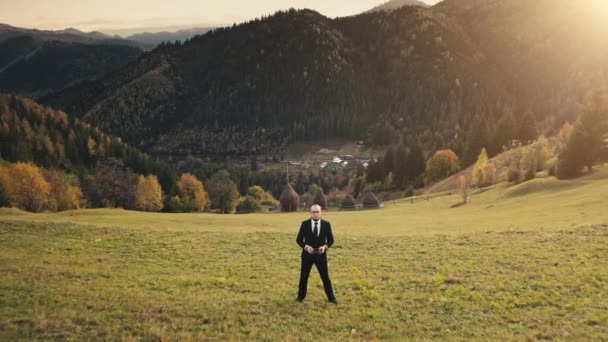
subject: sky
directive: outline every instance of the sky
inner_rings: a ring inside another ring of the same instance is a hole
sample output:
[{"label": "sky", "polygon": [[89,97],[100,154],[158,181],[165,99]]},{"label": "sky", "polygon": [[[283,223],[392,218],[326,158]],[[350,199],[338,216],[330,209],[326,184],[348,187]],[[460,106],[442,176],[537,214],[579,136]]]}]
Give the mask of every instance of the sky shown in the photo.
[{"label": "sky", "polygon": [[[281,9],[298,8],[311,8],[329,17],[345,16],[360,13],[386,1],[387,0],[220,0],[105,0],[0,0],[0,22],[19,27],[56,30],[71,27],[84,31],[99,31],[115,34],[123,34],[128,31],[149,31],[174,30],[193,27],[230,25],[265,15],[271,14]],[[422,0],[427,3],[433,4],[441,0]]]}]

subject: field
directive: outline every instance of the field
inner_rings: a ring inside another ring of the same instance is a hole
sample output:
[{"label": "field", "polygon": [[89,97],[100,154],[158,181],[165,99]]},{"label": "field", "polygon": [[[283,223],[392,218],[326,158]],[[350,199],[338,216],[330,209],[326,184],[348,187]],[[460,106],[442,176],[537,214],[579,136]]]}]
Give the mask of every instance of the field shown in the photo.
[{"label": "field", "polygon": [[137,340],[359,340],[392,339],[421,340],[608,340],[608,176],[608,170],[599,169],[592,175],[564,183],[551,178],[539,179],[510,188],[503,184],[471,196],[469,205],[451,209],[460,199],[455,195],[414,202],[400,201],[385,203],[385,209],[353,212],[326,212],[324,217],[332,222],[337,243],[329,252],[330,273],[340,305],[327,304],[318,274],[313,270],[305,303],[295,302],[299,272],[299,250],[294,240],[300,221],[307,218],[306,213],[233,215],[199,214],[154,214],[105,209],[46,214],[31,214],[12,209],[0,209],[0,340],[72,339]]}]

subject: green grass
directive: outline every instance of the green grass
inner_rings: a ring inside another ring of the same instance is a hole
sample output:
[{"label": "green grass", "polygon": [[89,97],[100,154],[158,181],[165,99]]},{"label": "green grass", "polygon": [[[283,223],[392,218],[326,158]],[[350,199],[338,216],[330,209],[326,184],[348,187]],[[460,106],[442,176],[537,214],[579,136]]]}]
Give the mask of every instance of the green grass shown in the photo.
[{"label": "green grass", "polygon": [[502,340],[608,340],[608,216],[605,209],[608,196],[608,179],[599,173],[566,186],[550,178],[506,189],[505,184],[472,196],[469,206],[449,208],[460,200],[454,195],[426,201],[386,203],[385,209],[353,212],[327,212],[325,217],[332,221],[336,242],[329,255],[330,271],[340,306],[326,303],[318,273],[312,272],[307,300],[301,304],[295,302],[299,269],[299,250],[294,241],[300,219],[306,218],[306,213],[237,215],[187,214],[152,214],[113,210],[87,210],[50,214],[33,214],[7,209],[0,211],[0,340],[74,339],[135,340],[311,340],[315,338],[357,340],[391,339]]}]

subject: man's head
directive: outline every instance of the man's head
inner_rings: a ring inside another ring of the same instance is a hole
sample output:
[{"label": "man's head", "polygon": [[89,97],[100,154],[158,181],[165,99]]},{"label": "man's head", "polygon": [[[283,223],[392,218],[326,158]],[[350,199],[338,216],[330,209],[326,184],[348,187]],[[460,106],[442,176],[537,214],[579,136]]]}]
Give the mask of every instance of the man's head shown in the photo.
[{"label": "man's head", "polygon": [[315,204],[316,205],[311,206],[311,218],[314,220],[318,220],[320,219],[322,215],[321,208],[319,205]]}]

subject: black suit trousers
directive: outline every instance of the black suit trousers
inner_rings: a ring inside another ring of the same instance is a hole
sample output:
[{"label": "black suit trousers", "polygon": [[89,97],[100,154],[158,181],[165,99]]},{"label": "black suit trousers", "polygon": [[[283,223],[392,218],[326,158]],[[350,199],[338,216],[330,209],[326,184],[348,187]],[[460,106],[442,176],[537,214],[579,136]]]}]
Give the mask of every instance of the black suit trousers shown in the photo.
[{"label": "black suit trousers", "polygon": [[335,299],[331,282],[328,271],[327,258],[327,254],[325,253],[317,255],[312,255],[304,251],[301,258],[301,272],[300,277],[298,298],[303,299],[306,297],[308,280],[313,264],[316,266],[322,280],[325,292],[329,300]]}]

